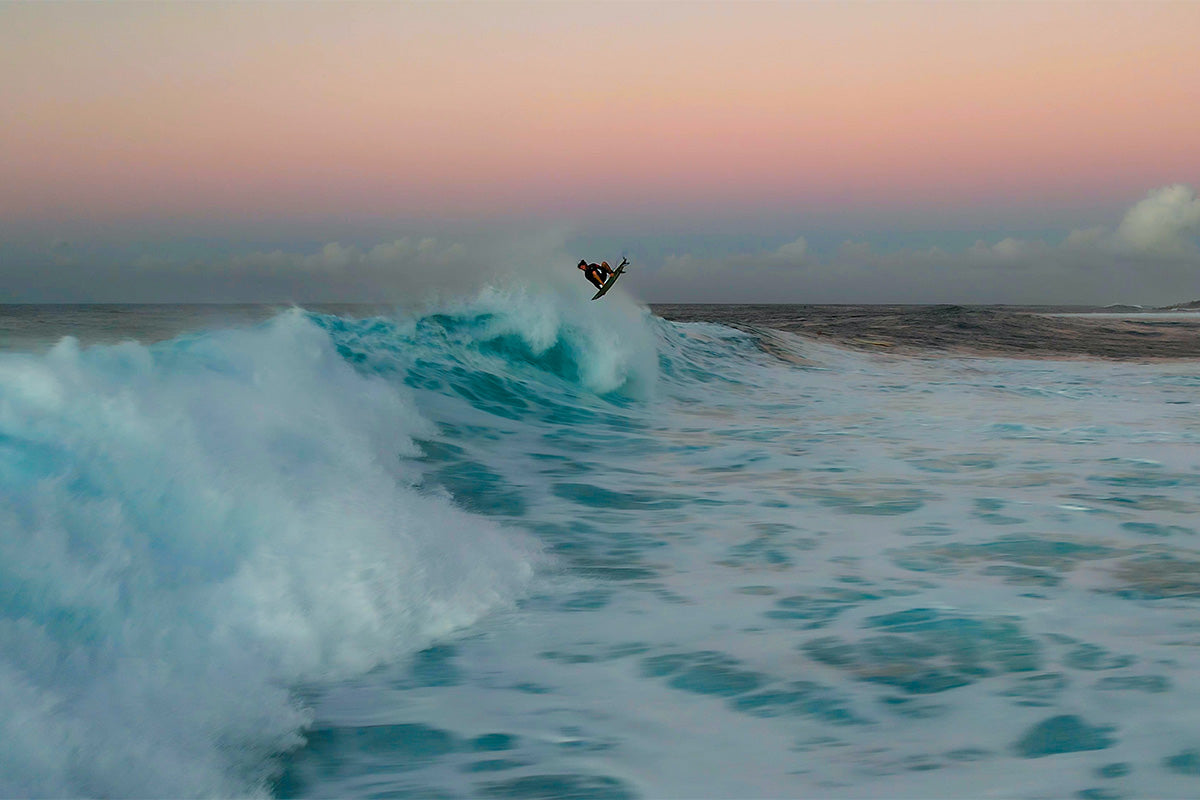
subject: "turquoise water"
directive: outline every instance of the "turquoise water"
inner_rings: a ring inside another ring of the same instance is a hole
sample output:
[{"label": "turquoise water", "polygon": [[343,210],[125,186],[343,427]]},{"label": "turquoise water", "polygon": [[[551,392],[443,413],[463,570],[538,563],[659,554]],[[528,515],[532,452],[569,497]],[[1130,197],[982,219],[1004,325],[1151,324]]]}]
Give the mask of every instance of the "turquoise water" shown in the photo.
[{"label": "turquoise water", "polygon": [[580,292],[491,290],[428,310],[360,318],[290,309],[270,319],[143,344],[58,345],[0,357],[0,796],[625,797],[1189,797],[1200,791],[1200,603],[1198,366],[1192,362],[1124,363],[871,355],[778,334],[753,335],[716,324],[669,324],[617,294],[594,305]]}]

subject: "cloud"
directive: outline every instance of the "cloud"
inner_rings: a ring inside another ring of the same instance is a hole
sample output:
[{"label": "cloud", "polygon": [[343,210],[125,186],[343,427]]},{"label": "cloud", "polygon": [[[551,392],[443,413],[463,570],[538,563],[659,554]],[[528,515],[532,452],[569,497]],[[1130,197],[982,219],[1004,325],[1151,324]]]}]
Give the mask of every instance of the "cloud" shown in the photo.
[{"label": "cloud", "polygon": [[1179,183],[1150,191],[1144,198],[1129,209],[1115,230],[1100,226],[1071,231],[1064,242],[1064,246],[1077,249],[1093,249],[1166,256],[1184,255],[1196,252],[1195,236],[1200,233],[1200,201],[1191,187]]},{"label": "cloud", "polygon": [[[650,285],[668,293],[713,296],[715,288],[734,282],[742,289],[735,295],[741,297],[745,288],[767,285],[774,281],[788,281],[805,262],[809,246],[803,236],[767,252],[736,254],[718,257],[689,254],[673,254],[666,256],[661,266],[650,278]],[[722,302],[719,298],[703,302]]]},{"label": "cloud", "polygon": [[[402,306],[470,293],[487,284],[564,280],[562,265],[571,262],[564,245],[565,231],[478,233],[452,237],[398,236],[372,245],[333,241],[317,245],[229,251],[228,243],[215,242],[198,251],[192,243],[168,242],[152,250],[139,252],[129,247],[93,246],[73,251],[74,259],[65,259],[66,247],[49,248],[43,243],[27,246],[0,240],[0,271],[6,287],[5,300],[20,302],[203,302],[325,303],[360,302]],[[212,252],[225,246],[226,253]]]},{"label": "cloud", "polygon": [[158,300],[178,299],[180,295],[199,301],[239,300],[261,302],[403,302],[436,290],[462,291],[479,282],[488,271],[462,242],[444,242],[428,237],[418,239],[403,237],[368,247],[331,241],[313,250],[286,250],[252,251],[223,257],[187,259],[172,255],[145,254],[133,260],[132,269],[119,270],[126,290]]},{"label": "cloud", "polygon": [[774,253],[776,259],[797,263],[803,260],[808,250],[808,245],[806,239],[801,236],[795,240],[780,246]]},{"label": "cloud", "polygon": [[828,254],[812,253],[804,236],[772,251],[709,256],[678,254],[668,258],[659,273],[642,282],[642,297],[661,302],[959,303],[1062,304],[1105,304],[1120,302],[1162,305],[1200,297],[1200,250],[1192,239],[1200,230],[1200,204],[1192,187],[1176,185],[1156,189],[1130,208],[1116,228],[1098,226],[1071,231],[1061,242],[1005,237],[995,242],[978,241],[962,250],[939,247],[880,250],[865,241],[846,242]]},{"label": "cloud", "polygon": [[434,238],[424,238],[414,243],[410,238],[401,238],[366,249],[337,242],[327,243],[314,253],[287,251],[279,249],[267,252],[254,252],[236,255],[224,262],[215,262],[211,266],[231,272],[321,276],[351,278],[359,278],[369,274],[378,277],[385,277],[390,273],[401,274],[432,267],[450,267],[467,259],[468,251],[460,242],[444,245]]},{"label": "cloud", "polygon": [[[1192,186],[1172,185],[1152,190],[1109,223],[1074,229],[1059,239],[1009,235],[962,246],[884,248],[862,236],[837,246],[823,243],[819,231],[790,231],[757,247],[719,253],[717,245],[681,247],[677,239],[654,256],[627,239],[619,243],[628,248],[635,265],[621,289],[650,302],[965,303],[1104,304],[1116,302],[1161,305],[1200,298],[1200,203]],[[167,242],[155,250],[43,238],[24,246],[0,236],[0,263],[9,302],[373,302],[404,305],[471,292],[484,285],[558,283],[577,289],[582,279],[573,266],[581,255],[610,248],[612,243],[568,229],[484,231],[447,228],[437,237],[417,234],[388,236],[374,243],[337,239],[316,244],[238,249],[215,240]]]},{"label": "cloud", "polygon": [[410,305],[470,293],[485,285],[530,284],[576,277],[566,273],[563,264],[575,264],[566,252],[564,232],[554,230],[531,233],[521,231],[448,240],[436,237],[402,236],[369,247],[335,241],[308,248],[253,250],[220,257],[185,258],[147,254],[133,261],[132,268],[122,270],[121,282],[125,290],[139,292],[139,300],[153,302],[177,301],[180,297],[202,301],[322,303],[357,302]]},{"label": "cloud", "polygon": [[1009,237],[1004,239],[992,246],[992,251],[1001,258],[1009,260],[1016,260],[1021,258],[1028,253],[1028,243]]},{"label": "cloud", "polygon": [[1129,210],[1116,231],[1116,235],[1131,247],[1139,250],[1166,253],[1179,253],[1196,249],[1191,236],[1200,231],[1200,201],[1191,187],[1177,184],[1152,191],[1141,201]]}]

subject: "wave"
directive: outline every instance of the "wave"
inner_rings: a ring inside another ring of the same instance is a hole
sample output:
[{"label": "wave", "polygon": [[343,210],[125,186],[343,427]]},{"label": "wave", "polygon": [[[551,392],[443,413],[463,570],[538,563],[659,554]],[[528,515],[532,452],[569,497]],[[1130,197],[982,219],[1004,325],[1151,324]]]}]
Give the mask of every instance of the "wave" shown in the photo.
[{"label": "wave", "polygon": [[305,682],[343,679],[396,660],[519,599],[544,559],[531,536],[465,509],[452,494],[424,486],[421,442],[438,435],[440,397],[518,410],[482,395],[506,392],[540,414],[534,401],[560,391],[630,403],[653,392],[659,369],[654,327],[646,310],[621,302],[583,308],[575,300],[546,292],[486,290],[474,298],[408,317],[355,320],[291,310],[258,327],[187,336],[150,346],[134,343],[83,348],[66,338],[45,355],[5,354],[0,359],[0,757],[0,796],[177,796],[266,794],[277,755],[299,745],[310,715],[293,691]]},{"label": "wave", "polygon": [[598,394],[620,393],[640,397],[649,396],[657,379],[657,329],[649,310],[629,302],[589,303],[586,297],[547,289],[535,290],[518,286],[505,288],[488,287],[469,299],[452,301],[397,320],[349,320],[341,317],[313,316],[316,321],[330,330],[343,354],[360,363],[371,363],[388,373],[399,367],[411,368],[414,359],[423,358],[425,364],[450,365],[540,385],[559,379]]}]

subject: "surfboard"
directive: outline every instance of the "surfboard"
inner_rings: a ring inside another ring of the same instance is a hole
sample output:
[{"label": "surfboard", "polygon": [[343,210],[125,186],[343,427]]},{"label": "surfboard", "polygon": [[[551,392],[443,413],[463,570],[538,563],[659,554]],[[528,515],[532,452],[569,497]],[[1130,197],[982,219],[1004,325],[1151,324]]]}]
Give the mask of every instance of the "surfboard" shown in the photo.
[{"label": "surfboard", "polygon": [[627,259],[623,261],[606,281],[593,297],[592,300],[598,299],[606,294],[625,270],[626,265],[628,264]]}]

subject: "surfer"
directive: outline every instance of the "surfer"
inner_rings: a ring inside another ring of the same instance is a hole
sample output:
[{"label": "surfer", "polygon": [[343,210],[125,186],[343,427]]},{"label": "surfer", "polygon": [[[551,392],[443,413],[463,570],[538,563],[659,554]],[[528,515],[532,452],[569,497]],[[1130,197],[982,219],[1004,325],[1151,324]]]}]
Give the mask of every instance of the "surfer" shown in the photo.
[{"label": "surfer", "polygon": [[598,289],[603,288],[604,284],[607,279],[613,272],[612,268],[608,265],[607,261],[603,261],[599,264],[592,263],[588,263],[585,259],[581,259],[577,265],[578,269],[583,270],[588,280]]}]

